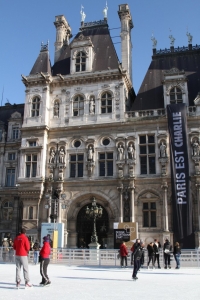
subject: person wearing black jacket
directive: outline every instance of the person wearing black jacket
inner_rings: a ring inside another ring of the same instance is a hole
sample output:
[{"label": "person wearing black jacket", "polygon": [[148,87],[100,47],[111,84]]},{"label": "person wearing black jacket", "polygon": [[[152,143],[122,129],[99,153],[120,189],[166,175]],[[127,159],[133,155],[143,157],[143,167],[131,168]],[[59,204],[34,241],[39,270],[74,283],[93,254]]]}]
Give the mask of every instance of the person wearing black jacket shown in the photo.
[{"label": "person wearing black jacket", "polygon": [[155,268],[155,263],[154,265],[155,261],[155,251],[153,246],[153,242],[150,242],[147,247],[148,254],[149,260],[147,266],[148,269],[149,267],[149,265],[152,260],[152,267]]},{"label": "person wearing black jacket", "polygon": [[141,244],[138,242],[134,244],[134,250],[132,254],[134,268],[133,266],[133,271],[132,278],[135,280],[139,278],[136,276],[138,271],[140,267],[140,261],[144,251],[144,244]]},{"label": "person wearing black jacket", "polygon": [[171,268],[170,261],[170,257],[172,249],[172,247],[168,239],[166,239],[164,244],[163,247],[164,255],[165,267],[163,268],[167,269],[167,265],[170,270]]},{"label": "person wearing black jacket", "polygon": [[180,267],[180,260],[181,250],[180,246],[178,242],[175,243],[175,244],[173,253],[176,261],[177,267],[176,265],[176,269],[179,269]]},{"label": "person wearing black jacket", "polygon": [[155,254],[155,257],[154,266],[157,260],[158,268],[161,269],[160,264],[159,258],[160,254],[159,256],[159,250],[161,247],[161,246],[157,239],[155,239],[154,242],[153,246]]}]

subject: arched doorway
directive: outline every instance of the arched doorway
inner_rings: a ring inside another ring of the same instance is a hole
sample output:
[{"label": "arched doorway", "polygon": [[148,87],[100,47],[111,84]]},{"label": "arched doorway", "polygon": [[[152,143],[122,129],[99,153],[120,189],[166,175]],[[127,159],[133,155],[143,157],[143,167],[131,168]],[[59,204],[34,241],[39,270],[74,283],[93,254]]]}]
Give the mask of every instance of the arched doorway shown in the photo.
[{"label": "arched doorway", "polygon": [[[88,248],[88,244],[92,243],[91,242],[91,237],[93,230],[93,219],[88,219],[86,216],[86,209],[87,205],[90,209],[91,207],[92,203],[89,203],[81,208],[78,214],[76,226],[78,235],[77,245],[80,249],[80,247],[84,247]],[[105,208],[103,206],[103,212],[102,217],[96,220],[96,228],[98,239],[98,243],[102,245],[101,246],[100,248],[104,248],[107,243],[107,234],[109,230],[109,219],[108,214]],[[99,206],[99,204],[97,201],[97,205]]]}]

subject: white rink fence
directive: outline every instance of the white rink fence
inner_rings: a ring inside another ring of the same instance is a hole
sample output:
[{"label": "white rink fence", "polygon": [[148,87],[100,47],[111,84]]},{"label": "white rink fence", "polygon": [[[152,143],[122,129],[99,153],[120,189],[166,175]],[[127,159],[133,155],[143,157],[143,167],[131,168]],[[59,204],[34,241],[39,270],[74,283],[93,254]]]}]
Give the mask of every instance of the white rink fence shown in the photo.
[{"label": "white rink fence", "polygon": [[[101,266],[120,267],[120,259],[118,259],[118,249],[101,249],[97,250],[91,249],[71,249],[63,248],[61,249],[52,249],[51,258],[50,256],[51,263],[56,264],[64,264],[69,266],[73,265],[74,266]],[[182,255],[181,253],[180,263],[181,267],[190,267],[200,268],[200,249],[194,249],[190,250],[182,249]],[[2,247],[0,247],[0,263],[15,263],[15,257],[13,249],[9,247],[9,251],[6,251],[6,255]],[[164,251],[160,250],[160,266],[164,268],[164,257],[163,252]],[[29,251],[29,263],[33,263],[34,251]],[[148,257],[147,251],[145,251],[144,267],[147,267]],[[176,263],[172,253],[171,255],[171,266],[176,267]],[[128,266],[131,266],[131,252],[129,252],[128,259]],[[155,266],[157,267],[157,261]],[[153,266],[150,264],[150,268]]]}]

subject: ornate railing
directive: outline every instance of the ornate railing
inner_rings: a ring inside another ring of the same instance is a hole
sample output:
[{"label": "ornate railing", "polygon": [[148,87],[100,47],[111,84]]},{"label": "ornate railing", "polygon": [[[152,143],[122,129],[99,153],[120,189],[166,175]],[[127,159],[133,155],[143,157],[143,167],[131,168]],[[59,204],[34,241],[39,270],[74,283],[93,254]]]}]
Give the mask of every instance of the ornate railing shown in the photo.
[{"label": "ornate railing", "polygon": [[165,48],[165,49],[156,50],[158,49],[153,49],[153,54],[156,55],[166,54],[174,52],[182,52],[194,50],[200,50],[200,45],[197,45],[197,44],[193,46],[191,45],[181,47],[177,47],[177,48],[172,47],[169,49]]}]

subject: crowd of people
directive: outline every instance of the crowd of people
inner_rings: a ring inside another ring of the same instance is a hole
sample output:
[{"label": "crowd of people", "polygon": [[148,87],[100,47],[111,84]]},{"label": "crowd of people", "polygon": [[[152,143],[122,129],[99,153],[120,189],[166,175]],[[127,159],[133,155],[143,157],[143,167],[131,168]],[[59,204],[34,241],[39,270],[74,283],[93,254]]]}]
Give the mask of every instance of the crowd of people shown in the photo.
[{"label": "crowd of people", "polygon": [[[151,263],[152,264],[152,268],[156,268],[156,263],[159,270],[160,268],[161,270],[160,261],[160,256],[162,252],[162,250],[160,242],[156,238],[155,240],[150,242],[145,249],[145,245],[143,241],[139,239],[136,239],[131,248],[131,263],[133,266],[133,272],[132,277],[134,280],[138,279],[137,274],[140,269],[144,266],[144,254],[146,250],[148,254],[147,268],[149,268]],[[176,242],[173,249],[169,240],[165,238],[165,241],[163,245],[164,267],[166,270],[167,268],[171,269],[171,256],[173,255],[175,259],[176,263],[176,269],[180,269],[180,260],[181,250],[180,243]],[[120,246],[119,252],[119,256],[121,260],[121,267],[127,267],[127,258],[129,255],[128,249],[127,248],[125,242],[122,242]]]}]

